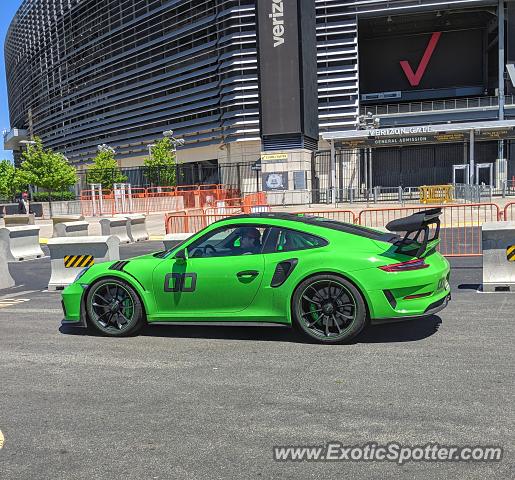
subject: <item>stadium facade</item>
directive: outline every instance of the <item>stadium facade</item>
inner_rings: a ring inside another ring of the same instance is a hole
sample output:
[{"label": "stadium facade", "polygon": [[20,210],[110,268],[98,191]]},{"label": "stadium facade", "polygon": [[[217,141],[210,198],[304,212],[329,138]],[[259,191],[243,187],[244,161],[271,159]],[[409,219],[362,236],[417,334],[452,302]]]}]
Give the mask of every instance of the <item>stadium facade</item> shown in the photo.
[{"label": "stadium facade", "polygon": [[[233,164],[253,161],[263,173],[261,188],[310,189],[409,185],[455,181],[500,184],[515,175],[512,147],[515,105],[510,74],[515,56],[514,2],[491,0],[399,0],[355,1],[317,0],[131,0],[98,2],[94,0],[25,0],[10,25],[5,46],[11,129],[4,136],[5,147],[19,153],[32,134],[42,137],[46,145],[62,152],[78,167],[91,161],[100,143],[114,147],[123,168],[142,164],[150,145],[170,128],[186,143],[178,152],[179,163]],[[285,172],[285,186],[277,176]]]}]

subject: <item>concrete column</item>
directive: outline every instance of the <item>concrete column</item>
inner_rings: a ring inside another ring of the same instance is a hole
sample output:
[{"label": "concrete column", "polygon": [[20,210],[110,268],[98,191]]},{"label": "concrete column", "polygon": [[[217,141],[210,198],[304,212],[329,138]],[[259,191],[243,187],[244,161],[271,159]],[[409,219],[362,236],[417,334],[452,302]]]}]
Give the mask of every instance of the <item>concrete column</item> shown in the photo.
[{"label": "concrete column", "polygon": [[469,184],[474,184],[475,176],[475,159],[474,161],[475,155],[475,138],[474,129],[470,130],[469,153]]},{"label": "concrete column", "polygon": [[504,158],[499,158],[496,160],[495,171],[495,189],[501,189],[503,185],[507,180],[507,160]]},{"label": "concrete column", "polygon": [[300,149],[296,150],[292,150],[272,152],[264,152],[261,154],[262,164],[262,186],[267,195],[268,202],[272,205],[297,205],[310,203],[311,199],[311,178],[312,152],[306,149]]},{"label": "concrete column", "polygon": [[[505,0],[499,0],[498,7],[498,29],[499,47],[498,49],[499,57],[498,61],[499,65],[499,85],[498,89],[499,93],[499,112],[498,116],[499,120],[504,120],[505,94],[505,81],[504,77],[506,65],[505,50]],[[498,142],[498,157],[496,161],[495,176],[495,188],[501,188],[502,184],[506,179],[506,172],[507,168],[504,150],[504,141],[502,140]]]},{"label": "concrete column", "polygon": [[[504,0],[499,0],[498,5],[498,47],[499,79],[498,87],[499,103],[499,111],[498,116],[499,120],[504,120],[505,90],[505,84],[504,77],[506,60],[505,59],[505,21]],[[499,158],[503,158],[501,155]]]},{"label": "concrete column", "polygon": [[336,204],[336,157],[335,150],[334,141],[329,142],[331,146],[330,157],[330,184],[329,184],[331,199],[331,203]]},{"label": "concrete column", "polygon": [[373,175],[372,177],[373,171],[373,152],[372,148],[368,148],[368,165],[369,171],[368,175],[369,179],[369,187],[371,191],[373,187]]}]

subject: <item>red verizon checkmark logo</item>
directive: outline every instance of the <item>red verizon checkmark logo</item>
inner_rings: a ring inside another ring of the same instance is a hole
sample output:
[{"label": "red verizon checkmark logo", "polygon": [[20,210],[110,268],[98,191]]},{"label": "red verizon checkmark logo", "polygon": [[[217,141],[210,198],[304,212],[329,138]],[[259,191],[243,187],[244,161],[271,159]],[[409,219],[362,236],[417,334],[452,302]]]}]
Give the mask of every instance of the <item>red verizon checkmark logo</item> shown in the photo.
[{"label": "red verizon checkmark logo", "polygon": [[427,68],[429,62],[439,41],[442,32],[434,32],[427,46],[416,72],[413,71],[408,61],[404,60],[399,62],[411,86],[415,87],[419,85],[422,79]]}]

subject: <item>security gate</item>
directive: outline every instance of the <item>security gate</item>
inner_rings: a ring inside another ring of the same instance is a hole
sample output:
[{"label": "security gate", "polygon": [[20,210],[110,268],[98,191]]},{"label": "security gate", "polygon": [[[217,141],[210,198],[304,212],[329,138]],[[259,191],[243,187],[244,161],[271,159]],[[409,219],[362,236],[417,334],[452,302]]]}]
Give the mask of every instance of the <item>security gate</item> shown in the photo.
[{"label": "security gate", "polygon": [[453,179],[452,184],[469,184],[470,180],[470,174],[469,176],[470,168],[468,164],[461,164],[457,165],[453,165]]},{"label": "security gate", "polygon": [[476,163],[475,182],[478,186],[479,185],[483,184],[488,186],[492,186],[493,182],[493,163]]},{"label": "security gate", "polygon": [[364,180],[363,165],[364,149],[339,149],[335,151],[334,162],[331,161],[331,151],[319,151],[314,153],[312,160],[311,185],[313,198],[313,203],[325,203],[331,201],[331,192],[334,191],[335,201],[349,201],[349,196],[357,194]]}]

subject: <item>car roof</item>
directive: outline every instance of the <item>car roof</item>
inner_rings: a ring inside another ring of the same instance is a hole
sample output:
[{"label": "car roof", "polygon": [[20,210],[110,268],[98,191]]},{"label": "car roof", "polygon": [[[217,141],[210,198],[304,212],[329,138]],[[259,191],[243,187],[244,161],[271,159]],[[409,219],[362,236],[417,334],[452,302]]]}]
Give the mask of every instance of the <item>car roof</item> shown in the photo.
[{"label": "car roof", "polygon": [[398,236],[391,233],[385,233],[357,225],[333,220],[318,216],[313,215],[297,214],[282,212],[264,212],[260,213],[246,214],[231,216],[217,221],[216,223],[223,221],[231,221],[245,219],[252,219],[261,221],[266,220],[284,220],[312,226],[324,228],[345,233],[352,234],[375,240],[390,241]]}]

